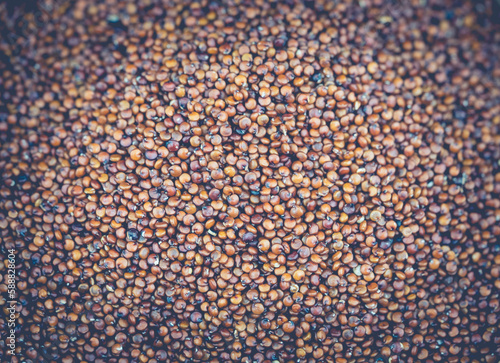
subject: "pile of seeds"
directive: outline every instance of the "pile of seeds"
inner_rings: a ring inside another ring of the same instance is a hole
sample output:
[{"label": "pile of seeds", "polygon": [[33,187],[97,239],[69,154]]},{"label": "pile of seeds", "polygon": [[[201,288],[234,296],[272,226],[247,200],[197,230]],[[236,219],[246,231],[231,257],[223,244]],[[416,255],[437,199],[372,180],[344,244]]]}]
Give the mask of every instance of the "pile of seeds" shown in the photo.
[{"label": "pile of seeds", "polygon": [[[30,362],[496,362],[500,361],[500,50],[500,28],[493,23],[492,2],[427,0],[397,1],[210,1],[77,1],[73,3],[57,1],[19,19],[2,12],[3,33],[12,32],[0,41],[0,229],[1,361]],[[10,357],[7,344],[7,255],[15,249],[17,270],[16,356]]]}]

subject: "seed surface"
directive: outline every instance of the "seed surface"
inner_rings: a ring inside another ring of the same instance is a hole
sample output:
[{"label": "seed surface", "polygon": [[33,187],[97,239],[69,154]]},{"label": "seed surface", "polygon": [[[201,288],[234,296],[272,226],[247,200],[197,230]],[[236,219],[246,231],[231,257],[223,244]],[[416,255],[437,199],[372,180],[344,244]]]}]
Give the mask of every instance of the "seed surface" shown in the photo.
[{"label": "seed surface", "polygon": [[0,82],[0,289],[2,293],[0,326],[7,327],[8,251],[15,250],[17,316],[15,357],[8,357],[8,346],[1,343],[2,355],[13,362],[266,362],[500,362],[500,48],[500,30],[494,1],[348,1],[169,1],[79,1],[50,3],[18,18],[9,6],[0,4]]}]

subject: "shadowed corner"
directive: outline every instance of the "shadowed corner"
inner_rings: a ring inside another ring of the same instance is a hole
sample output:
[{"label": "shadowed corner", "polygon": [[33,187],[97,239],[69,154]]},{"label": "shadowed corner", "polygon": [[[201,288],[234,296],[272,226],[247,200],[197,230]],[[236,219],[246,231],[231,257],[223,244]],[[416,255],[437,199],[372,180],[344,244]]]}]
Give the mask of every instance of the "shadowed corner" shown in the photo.
[{"label": "shadowed corner", "polygon": [[35,13],[39,10],[41,1],[37,0],[6,0],[0,2],[0,11],[2,12],[0,20],[0,30],[3,36],[9,38],[10,35],[11,41],[17,37],[16,33],[20,30],[17,29],[19,20],[26,15],[31,13]]},{"label": "shadowed corner", "polygon": [[493,0],[492,7],[492,13],[491,18],[492,16],[492,22],[496,24],[500,24],[500,0]]},{"label": "shadowed corner", "polygon": [[38,5],[39,1],[37,0],[6,0],[3,2],[7,12],[7,15],[10,16],[14,15],[17,10],[21,13],[26,13],[34,11],[38,8]]}]

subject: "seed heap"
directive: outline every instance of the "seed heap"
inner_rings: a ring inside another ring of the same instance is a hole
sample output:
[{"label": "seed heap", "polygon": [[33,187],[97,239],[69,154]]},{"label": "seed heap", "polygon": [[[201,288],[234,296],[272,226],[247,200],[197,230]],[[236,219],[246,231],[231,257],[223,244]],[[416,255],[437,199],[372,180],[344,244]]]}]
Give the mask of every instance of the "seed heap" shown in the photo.
[{"label": "seed heap", "polygon": [[[81,0],[56,7],[35,31],[34,15],[24,17],[27,40],[1,41],[0,76],[1,107],[0,116],[0,255],[6,261],[9,249],[16,249],[18,306],[16,362],[499,362],[500,356],[499,312],[500,264],[500,31],[487,17],[488,6],[437,0],[390,4],[378,0],[357,2],[245,1],[161,3],[153,0],[138,2]],[[6,357],[6,320],[1,316],[1,356]],[[2,298],[6,297],[6,262],[0,262]]]}]

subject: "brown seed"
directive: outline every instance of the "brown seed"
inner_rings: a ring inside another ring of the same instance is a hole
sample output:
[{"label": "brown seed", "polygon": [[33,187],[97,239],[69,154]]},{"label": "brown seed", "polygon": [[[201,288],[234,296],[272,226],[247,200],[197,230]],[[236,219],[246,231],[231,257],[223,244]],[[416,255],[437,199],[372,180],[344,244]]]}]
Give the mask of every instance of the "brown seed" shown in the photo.
[{"label": "brown seed", "polygon": [[[163,2],[148,6],[123,2],[54,4],[41,22],[17,4],[0,10],[2,29],[0,67],[2,106],[0,110],[0,238],[2,242],[0,270],[6,290],[15,284],[18,317],[16,359],[20,361],[194,361],[198,362],[329,361],[497,361],[500,258],[498,251],[500,174],[498,170],[500,110],[498,37],[494,1],[478,7],[474,2],[407,2],[402,10],[389,3],[382,9],[367,1],[361,17],[355,3],[295,1],[282,2],[183,2]],[[15,263],[15,282],[8,273]]]}]

